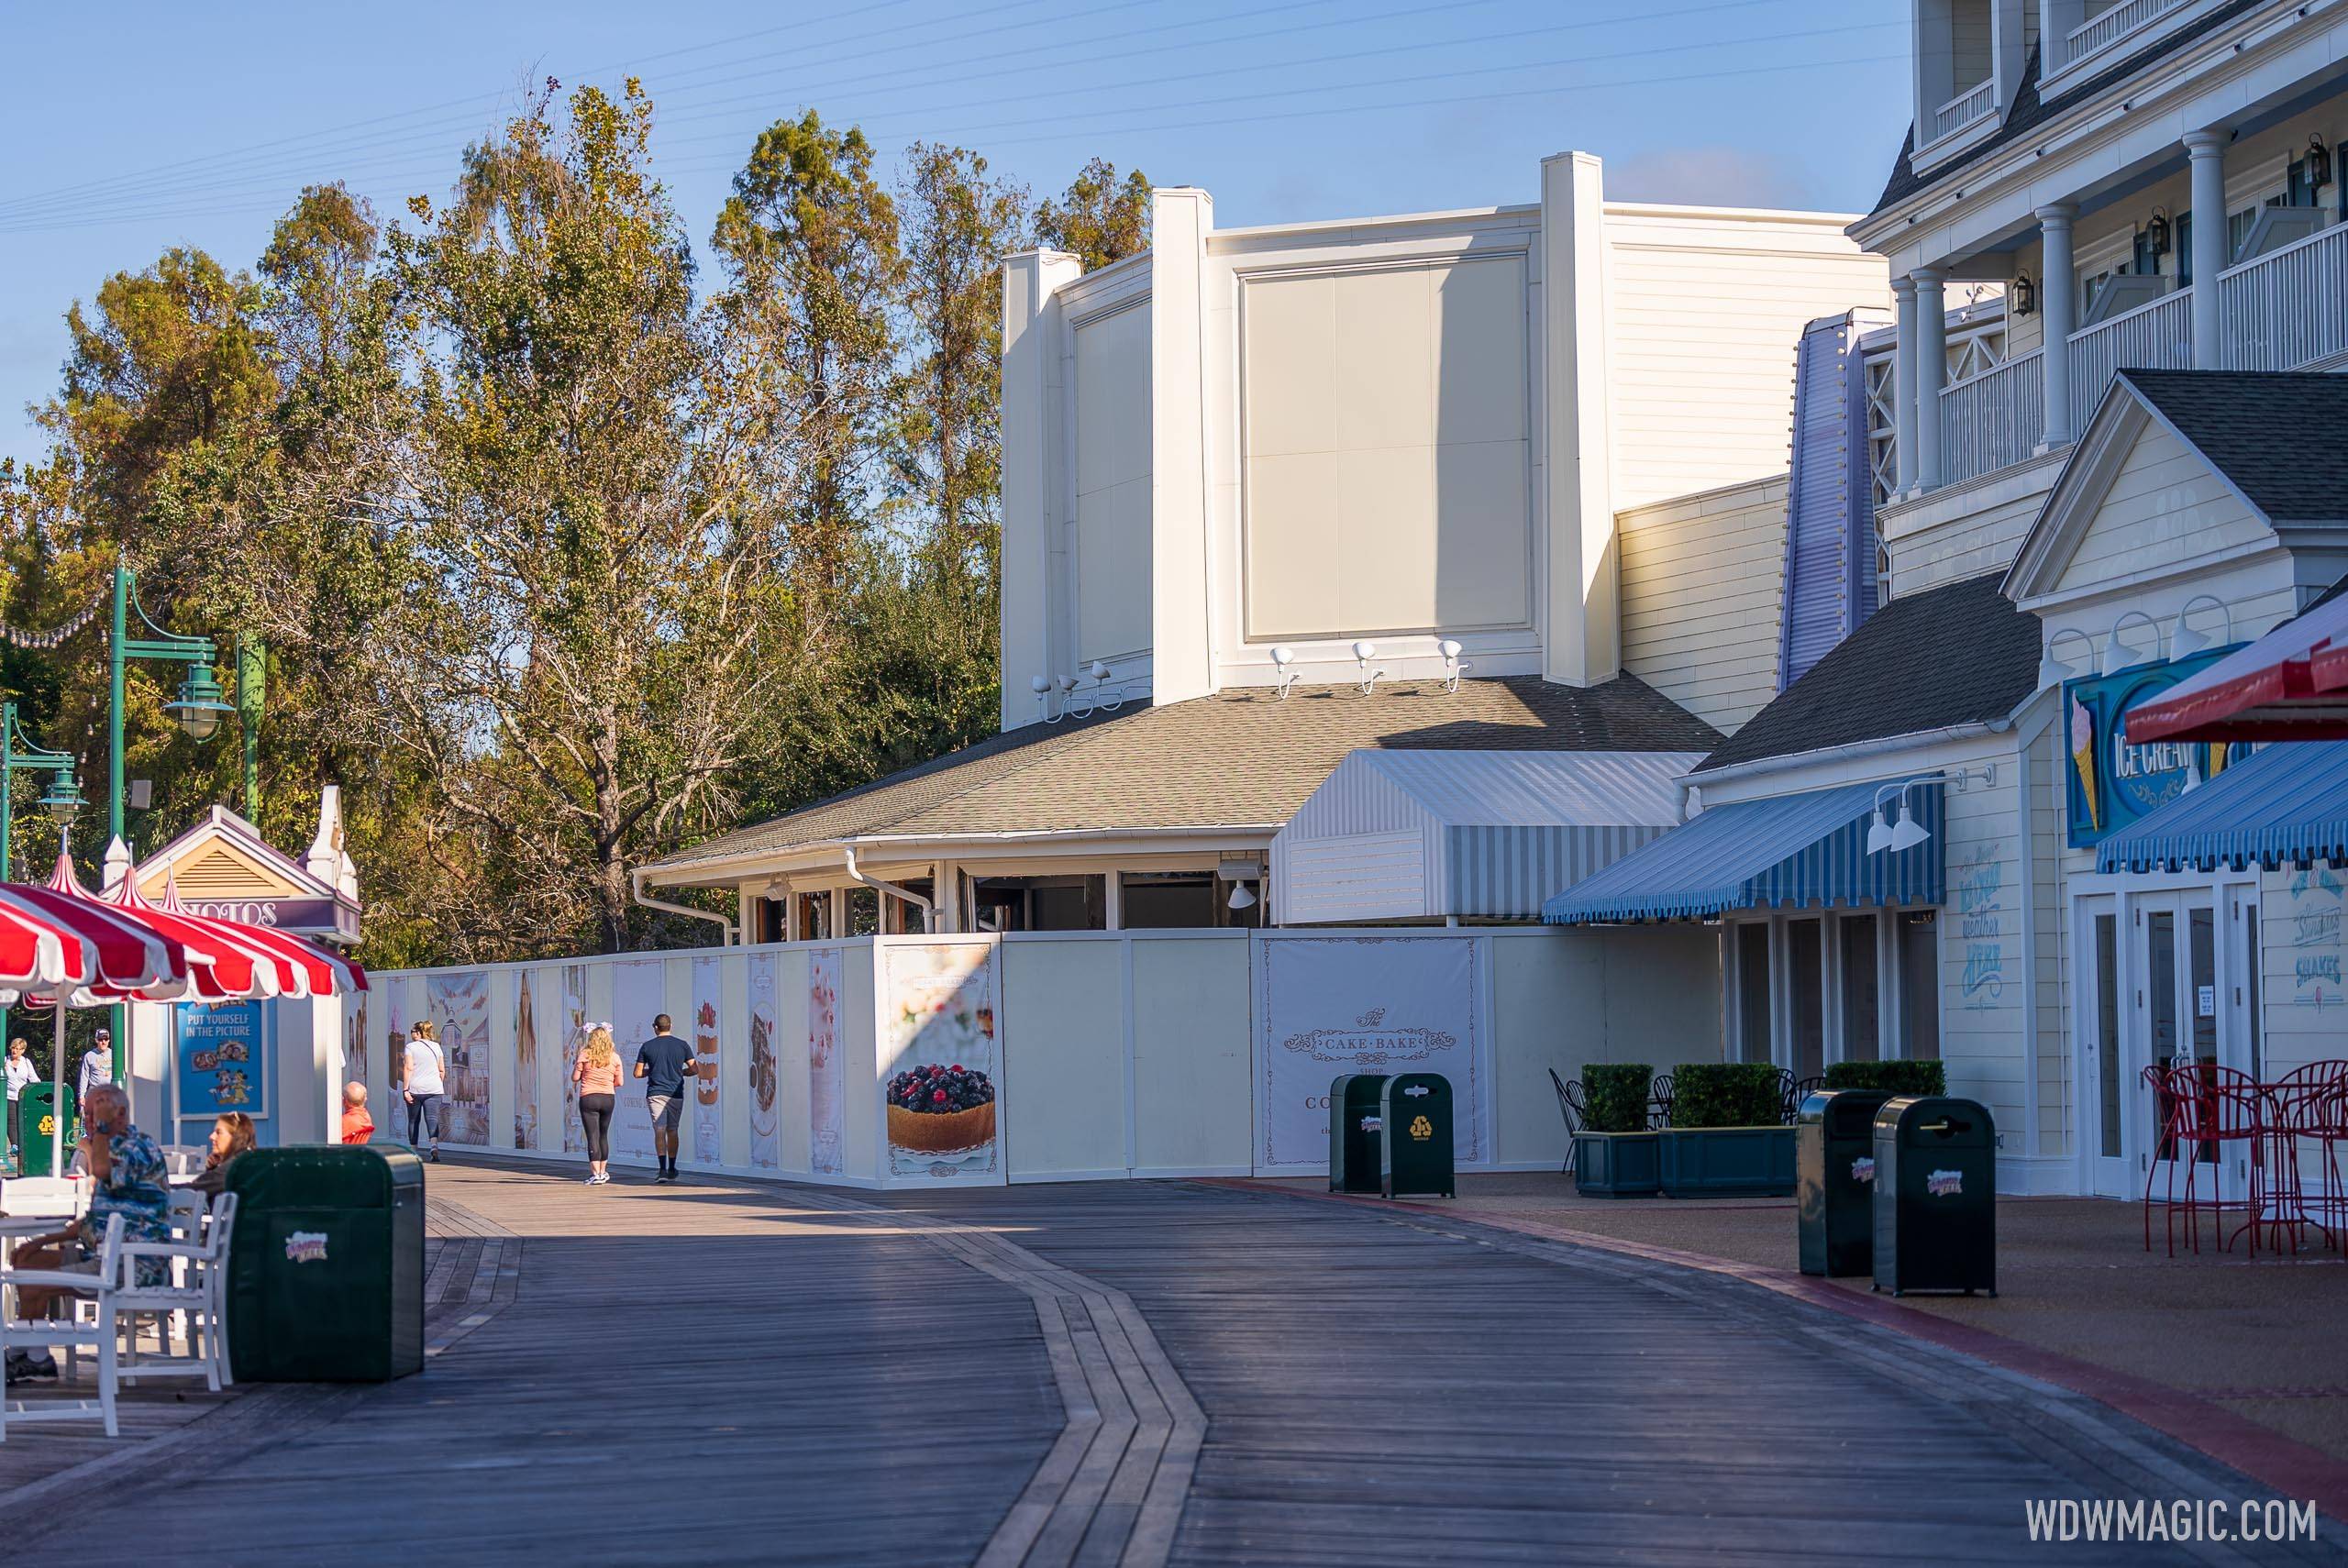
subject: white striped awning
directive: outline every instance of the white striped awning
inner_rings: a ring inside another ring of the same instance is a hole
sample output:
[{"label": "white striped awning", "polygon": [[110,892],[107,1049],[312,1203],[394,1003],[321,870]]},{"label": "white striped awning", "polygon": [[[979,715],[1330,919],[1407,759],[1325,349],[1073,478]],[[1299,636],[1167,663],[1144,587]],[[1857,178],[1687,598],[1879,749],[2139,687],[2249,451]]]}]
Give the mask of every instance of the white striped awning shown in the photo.
[{"label": "white striped awning", "polygon": [[1274,878],[1282,924],[1460,917],[1534,919],[1546,899],[1611,864],[1680,823],[1680,778],[1701,759],[1699,753],[1479,751],[1363,749],[1350,754],[1288,823],[1274,843]]}]

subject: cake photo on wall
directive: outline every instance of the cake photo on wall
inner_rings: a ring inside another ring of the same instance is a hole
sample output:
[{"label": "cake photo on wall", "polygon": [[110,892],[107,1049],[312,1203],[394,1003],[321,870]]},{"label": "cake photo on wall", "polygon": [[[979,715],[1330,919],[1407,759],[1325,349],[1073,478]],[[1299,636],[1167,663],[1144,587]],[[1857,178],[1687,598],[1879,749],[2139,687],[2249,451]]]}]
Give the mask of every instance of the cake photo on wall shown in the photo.
[{"label": "cake photo on wall", "polygon": [[884,1081],[887,1175],[943,1179],[991,1177],[997,1169],[999,1054],[991,949],[981,944],[936,943],[884,948],[889,1076]]}]

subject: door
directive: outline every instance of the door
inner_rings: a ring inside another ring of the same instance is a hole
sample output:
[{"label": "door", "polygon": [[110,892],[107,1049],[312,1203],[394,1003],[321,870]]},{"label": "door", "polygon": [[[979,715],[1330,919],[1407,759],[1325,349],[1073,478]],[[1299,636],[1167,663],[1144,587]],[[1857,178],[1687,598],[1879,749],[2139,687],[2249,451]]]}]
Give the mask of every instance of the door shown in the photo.
[{"label": "door", "polygon": [[2075,1021],[2079,1032],[2079,1058],[2084,1066],[2081,1131],[2086,1141],[2088,1191],[2113,1198],[2142,1196],[2143,1174],[2135,1159],[2141,1135],[2130,1126],[2137,1106],[2140,1066],[2130,1048],[2136,1032],[2129,1027],[2129,970],[2117,898],[2105,895],[2079,899],[2075,905]]},{"label": "door", "polygon": [[[2178,1157],[2197,1158],[2215,1168],[2221,1151],[2212,1143],[2184,1150],[2171,1146],[2160,1137],[2158,1106],[2141,1077],[2146,1066],[2166,1067],[2184,1062],[2243,1067],[2223,1029],[2218,962],[2218,904],[2212,890],[2199,889],[2142,895],[2130,900],[2134,909],[2134,1006],[2138,1035],[2131,1064],[2135,1134],[2131,1140],[2139,1173],[2167,1178],[2156,1166]],[[2239,1178],[2229,1149],[2219,1190],[2233,1197]]]}]

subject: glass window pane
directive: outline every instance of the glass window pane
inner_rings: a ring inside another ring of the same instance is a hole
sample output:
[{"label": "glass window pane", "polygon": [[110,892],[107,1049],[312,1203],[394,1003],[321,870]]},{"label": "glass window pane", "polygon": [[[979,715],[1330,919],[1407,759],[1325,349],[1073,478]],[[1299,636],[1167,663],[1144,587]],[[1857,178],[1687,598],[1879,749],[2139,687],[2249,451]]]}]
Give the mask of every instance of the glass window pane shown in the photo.
[{"label": "glass window pane", "polygon": [[1940,1057],[1939,985],[1940,981],[1936,920],[1931,915],[1902,914],[1896,916],[1901,978],[1900,1040],[1901,1054],[1908,1059],[1933,1060]]},{"label": "glass window pane", "polygon": [[1767,924],[1750,923],[1736,925],[1738,983],[1738,1035],[1741,1059],[1749,1062],[1772,1061],[1770,1020],[1769,936]]},{"label": "glass window pane", "polygon": [[2249,1070],[2254,1078],[2263,1079],[2263,1016],[2260,1004],[2260,988],[2263,955],[2260,946],[2258,911],[2254,907],[2245,911],[2247,952],[2245,962]]},{"label": "glass window pane", "polygon": [[2214,967],[2214,910],[2204,907],[2188,911],[2189,957],[2191,966],[2190,998],[2194,1054],[2200,1061],[2217,1061],[2217,1004]]},{"label": "glass window pane", "polygon": [[2176,959],[2174,913],[2164,910],[2145,913],[2146,954],[2146,996],[2151,1056],[2154,1063],[2166,1067],[2178,1052],[2178,1021],[2176,1013]]},{"label": "glass window pane", "polygon": [[2099,1153],[2103,1157],[2117,1158],[2121,1155],[2121,1069],[2120,1040],[2116,921],[2112,914],[2099,914],[2095,919],[2096,1041],[2099,1065]]},{"label": "glass window pane", "polygon": [[1877,951],[1877,918],[1872,915],[1846,916],[1838,921],[1842,977],[1842,1034],[1844,1060],[1874,1061],[1878,1056],[1880,1022]]},{"label": "glass window pane", "polygon": [[1798,1077],[1813,1077],[1823,1073],[1823,1012],[1821,922],[1815,919],[1792,922],[1787,927],[1789,944],[1788,981],[1789,988],[1792,1059],[1789,1065]]}]

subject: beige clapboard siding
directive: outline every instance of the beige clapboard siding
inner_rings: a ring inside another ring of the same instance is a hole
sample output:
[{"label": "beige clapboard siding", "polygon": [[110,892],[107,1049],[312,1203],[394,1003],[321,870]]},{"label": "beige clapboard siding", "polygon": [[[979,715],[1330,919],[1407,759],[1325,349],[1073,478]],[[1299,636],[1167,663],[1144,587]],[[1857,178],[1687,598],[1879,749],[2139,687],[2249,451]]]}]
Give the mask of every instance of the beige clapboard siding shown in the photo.
[{"label": "beige clapboard siding", "polygon": [[2148,425],[2137,440],[2060,580],[2061,587],[2090,585],[2169,566],[2265,539],[2271,532],[2196,453],[2163,426]]},{"label": "beige clapboard siding", "polygon": [[1733,730],[1775,695],[1785,546],[1787,477],[1780,472],[1749,483],[1618,513],[1624,668],[1722,731]]},{"label": "beige clapboard siding", "polygon": [[[1999,1127],[2016,1133],[2027,1131],[2025,1082],[2032,1070],[2023,1054],[2023,988],[2033,981],[2022,943],[2021,867],[2018,838],[2018,790],[2010,767],[1999,768],[1997,784],[1944,792],[1949,893],[1940,921],[1942,986],[1942,1049],[1951,1093],[1984,1102]],[[2027,1142],[2014,1136],[2008,1147]]]},{"label": "beige clapboard siding", "polygon": [[1614,430],[1613,475],[1618,510],[1767,477],[1784,470],[1790,424],[1794,348],[1808,321],[1888,301],[1883,260],[1856,251],[1832,223],[1764,215],[1732,223],[1666,209],[1608,205],[1608,302],[1612,322],[1609,404]]},{"label": "beige clapboard siding", "polygon": [[2031,790],[2030,815],[2032,842],[2036,939],[2031,959],[2037,989],[2038,1019],[2036,1049],[2040,1088],[2040,1113],[2035,1154],[2050,1155],[2068,1154],[2075,1073],[2066,1007],[2064,970],[2068,944],[2065,936],[2063,876],[2066,753],[2056,739],[2060,725],[2051,724],[2039,734],[2030,748]]},{"label": "beige clapboard siding", "polygon": [[1075,583],[1077,652],[1080,660],[1120,657],[1148,646],[1151,641],[1152,470],[1150,307],[1147,302],[1080,323],[1074,333],[1075,489]]},{"label": "beige clapboard siding", "polygon": [[2303,871],[2288,867],[2262,873],[2259,902],[2261,967],[2259,999],[2263,1030],[2263,1072],[2271,1078],[2314,1061],[2339,1058],[2348,1039],[2348,1005],[2343,1005],[2341,977],[2348,960],[2342,945],[2343,928],[2348,928],[2348,868],[2329,863]]},{"label": "beige clapboard siding", "polygon": [[1948,522],[1903,534],[1896,518],[1885,524],[1886,542],[1890,561],[1892,597],[1901,597],[1974,577],[2009,565],[2044,503],[2045,488],[2034,485],[2026,491]]}]

